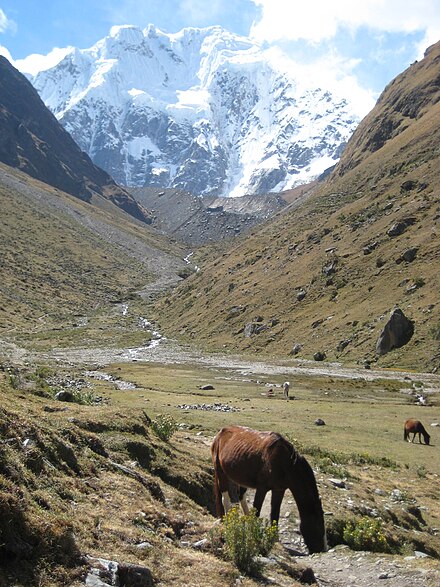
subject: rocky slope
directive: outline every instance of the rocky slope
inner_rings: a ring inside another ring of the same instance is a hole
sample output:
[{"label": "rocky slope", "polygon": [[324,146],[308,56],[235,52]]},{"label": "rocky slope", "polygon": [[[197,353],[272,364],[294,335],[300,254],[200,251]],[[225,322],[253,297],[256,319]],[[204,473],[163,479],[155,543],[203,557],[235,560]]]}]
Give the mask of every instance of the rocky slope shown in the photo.
[{"label": "rocky slope", "polygon": [[32,81],[44,101],[85,152],[121,185],[171,187],[197,194],[235,195],[259,194],[286,189],[318,175],[337,161],[344,145],[359,121],[356,105],[348,103],[344,97],[295,78],[267,53],[248,39],[234,35],[219,27],[200,29],[187,28],[176,34],[166,34],[151,25],[144,30],[131,26],[113,27],[109,35],[89,49],[71,49],[57,65],[36,75]]},{"label": "rocky slope", "polygon": [[[225,255],[185,282],[184,287],[165,300],[163,323],[178,329],[183,337],[218,347],[288,355],[296,352],[299,358],[317,358],[348,361],[378,361],[382,365],[403,365],[435,370],[440,364],[439,334],[440,310],[438,303],[439,277],[439,220],[440,164],[439,160],[440,112],[440,46],[439,42],[428,50],[424,59],[400,75],[385,89],[377,105],[355,132],[339,164],[324,184],[315,186],[311,197],[300,196],[281,217],[257,231]],[[408,344],[380,357],[376,357],[376,342],[390,314],[397,306],[414,322],[414,333]]]},{"label": "rocky slope", "polygon": [[246,233],[253,227],[263,222],[281,210],[286,206],[286,201],[279,195],[253,196],[244,196],[235,198],[215,197],[198,197],[182,190],[155,188],[130,188],[129,190],[138,202],[150,210],[153,226],[182,242],[195,246],[224,241]]},{"label": "rocky slope", "polygon": [[136,218],[144,222],[150,222],[148,213],[124,190],[117,185],[107,173],[95,166],[87,155],[81,151],[75,142],[46,107],[35,90],[25,77],[14,68],[5,58],[0,56],[0,125],[2,131],[0,137],[0,161],[21,170],[39,180],[88,202],[102,198],[109,200]]}]

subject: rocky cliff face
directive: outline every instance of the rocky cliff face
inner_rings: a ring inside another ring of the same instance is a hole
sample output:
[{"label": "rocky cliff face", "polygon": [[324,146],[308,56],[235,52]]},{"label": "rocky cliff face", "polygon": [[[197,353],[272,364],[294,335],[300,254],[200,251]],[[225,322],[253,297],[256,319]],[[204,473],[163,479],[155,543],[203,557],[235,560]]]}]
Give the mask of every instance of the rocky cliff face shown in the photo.
[{"label": "rocky cliff face", "polygon": [[113,28],[109,36],[87,50],[72,49],[58,65],[35,76],[32,81],[44,101],[85,152],[121,185],[171,187],[189,191],[195,194],[230,195],[259,194],[287,189],[314,178],[337,161],[344,146],[359,120],[346,100],[319,88],[306,86],[281,69],[271,57],[248,39],[231,34],[219,27],[203,29],[186,29],[175,35],[165,34],[151,25],[144,30],[129,26]]},{"label": "rocky cliff face", "polygon": [[146,211],[124,190],[117,186],[106,172],[94,165],[86,153],[82,152],[75,142],[46,107],[33,87],[24,76],[15,69],[5,58],[0,56],[0,160],[10,166],[15,167],[40,180],[86,201],[91,201],[94,194],[110,200],[128,213],[142,221],[150,221]]}]

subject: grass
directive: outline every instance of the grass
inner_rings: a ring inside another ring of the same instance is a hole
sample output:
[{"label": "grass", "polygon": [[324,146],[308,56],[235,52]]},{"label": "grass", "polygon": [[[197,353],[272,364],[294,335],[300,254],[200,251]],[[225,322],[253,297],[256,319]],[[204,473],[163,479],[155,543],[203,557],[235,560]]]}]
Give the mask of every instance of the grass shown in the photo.
[{"label": "grass", "polygon": [[[126,363],[106,368],[111,375],[136,384],[136,389],[120,391],[110,381],[87,378],[84,374],[46,366],[0,371],[2,439],[14,439],[2,446],[4,458],[0,470],[0,486],[5,487],[0,502],[13,491],[21,491],[20,509],[13,510],[15,523],[20,519],[34,536],[46,528],[52,536],[74,536],[74,548],[52,551],[47,544],[42,552],[33,550],[30,558],[41,585],[75,585],[75,565],[66,552],[87,552],[95,556],[148,565],[164,585],[190,585],[195,572],[210,587],[227,587],[238,571],[214,551],[198,552],[179,546],[181,541],[192,542],[208,537],[213,520],[208,511],[213,511],[212,481],[209,446],[214,433],[225,424],[247,425],[260,429],[274,429],[290,436],[315,468],[325,510],[345,525],[376,508],[384,519],[384,530],[410,552],[411,548],[440,554],[440,539],[428,529],[436,525],[440,511],[436,487],[440,464],[436,446],[440,441],[436,428],[432,429],[432,447],[402,442],[403,419],[410,413],[418,412],[427,427],[437,408],[417,408],[410,406],[396,381],[367,383],[334,378],[297,376],[291,386],[292,401],[281,400],[283,375],[255,380],[234,371],[181,365]],[[89,392],[103,399],[99,404],[85,405],[59,402],[38,392],[56,376],[61,380],[86,377]],[[177,425],[177,430],[163,442],[150,427],[159,413]],[[27,566],[18,571],[6,566],[3,574],[11,585],[32,584]],[[179,405],[212,404],[217,402],[238,409],[233,412],[182,409]],[[328,478],[336,476],[345,478],[350,494],[335,488]],[[135,545],[147,541],[153,547],[141,553]],[[264,394],[269,382],[275,390],[274,399]],[[327,424],[319,428],[313,421],[320,416]],[[398,488],[401,501],[393,501],[390,496]],[[26,449],[17,438],[32,440]],[[214,390],[200,389],[210,382]],[[420,526],[418,507],[425,524]],[[374,493],[378,487],[387,497]],[[347,505],[346,494],[355,507]],[[297,527],[293,516],[291,532]],[[6,536],[6,545],[14,541]],[[247,585],[255,584],[249,576]]]}]

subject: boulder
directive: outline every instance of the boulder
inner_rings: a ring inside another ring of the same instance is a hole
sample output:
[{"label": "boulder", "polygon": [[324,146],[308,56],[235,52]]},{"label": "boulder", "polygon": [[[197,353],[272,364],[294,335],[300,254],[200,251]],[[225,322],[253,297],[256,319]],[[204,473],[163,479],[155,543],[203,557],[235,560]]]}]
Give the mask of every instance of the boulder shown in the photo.
[{"label": "boulder", "polygon": [[399,348],[407,344],[413,335],[414,331],[414,322],[410,320],[406,317],[401,309],[395,309],[392,313],[387,323],[381,333],[376,344],[376,351],[378,355],[383,355],[396,348]]},{"label": "boulder", "polygon": [[395,237],[401,235],[409,226],[413,225],[417,220],[413,217],[408,217],[394,223],[387,232],[388,237]]}]

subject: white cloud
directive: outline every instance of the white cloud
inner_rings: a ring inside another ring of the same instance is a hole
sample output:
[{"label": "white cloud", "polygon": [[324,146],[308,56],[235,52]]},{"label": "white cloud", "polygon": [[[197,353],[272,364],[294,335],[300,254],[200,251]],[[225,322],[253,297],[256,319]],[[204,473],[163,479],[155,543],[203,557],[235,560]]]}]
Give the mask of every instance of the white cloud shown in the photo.
[{"label": "white cloud", "polygon": [[426,38],[431,44],[440,38],[440,5],[438,0],[419,0],[415,2],[407,2],[400,0],[361,0],[355,3],[351,0],[252,0],[261,9],[261,17],[252,27],[251,35],[257,39],[271,42],[284,39],[291,40],[303,39],[315,43],[331,39],[337,34],[339,28],[345,27],[354,31],[362,26],[378,31],[405,33],[425,32]]},{"label": "white cloud", "polygon": [[13,65],[23,73],[27,73],[31,75],[36,75],[38,72],[46,70],[58,64],[72,49],[72,47],[60,48],[55,47],[46,55],[36,54],[32,54],[23,59],[16,60]]},{"label": "white cloud", "polygon": [[0,45],[0,55],[5,57],[9,61],[12,63],[13,63],[13,59],[10,53],[6,47]]},{"label": "white cloud", "polygon": [[16,24],[13,20],[9,19],[1,8],[0,9],[0,33],[3,33],[9,30],[15,33],[16,29]]},{"label": "white cloud", "polygon": [[352,71],[359,61],[352,59],[344,59],[335,51],[329,53],[315,62],[304,64],[292,59],[275,46],[266,51],[268,58],[283,70],[289,73],[303,89],[314,89],[318,86],[329,90],[336,98],[345,99],[351,104],[353,111],[357,116],[362,117],[374,106],[376,96],[373,90],[362,88]]}]

